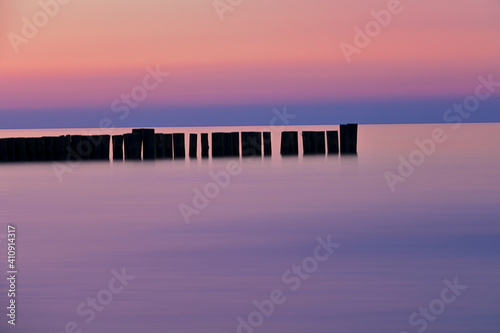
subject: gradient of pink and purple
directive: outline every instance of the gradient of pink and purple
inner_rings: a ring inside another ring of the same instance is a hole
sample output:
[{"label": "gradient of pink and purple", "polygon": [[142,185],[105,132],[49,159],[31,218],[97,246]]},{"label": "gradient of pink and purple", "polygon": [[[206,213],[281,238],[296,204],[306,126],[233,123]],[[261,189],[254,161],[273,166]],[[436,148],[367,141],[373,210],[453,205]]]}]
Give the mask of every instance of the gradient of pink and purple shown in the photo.
[{"label": "gradient of pink and purple", "polygon": [[[242,112],[250,105],[324,105],[375,100],[429,100],[465,96],[472,94],[478,76],[499,73],[500,45],[497,41],[500,31],[500,3],[495,0],[481,0],[401,1],[402,10],[360,54],[354,54],[352,63],[348,64],[339,46],[341,42],[353,43],[355,26],[363,26],[372,19],[370,12],[387,8],[388,0],[311,1],[303,0],[259,0],[245,1],[220,20],[210,0],[158,0],[136,1],[131,0],[83,1],[74,0],[60,7],[59,11],[35,37],[19,47],[19,53],[15,53],[8,38],[1,38],[0,46],[0,117],[14,114],[19,117],[54,110],[77,113],[109,110],[111,102],[140,82],[147,66],[159,65],[172,75],[140,105],[142,109],[162,107],[167,112],[178,107],[197,107],[198,113],[208,106],[239,106]],[[23,16],[30,18],[41,8],[37,0],[4,0],[0,6],[1,35],[21,32]],[[495,121],[497,115],[476,120]],[[408,119],[415,119],[414,111],[408,111]],[[436,112],[443,112],[442,108],[436,107]]]}]

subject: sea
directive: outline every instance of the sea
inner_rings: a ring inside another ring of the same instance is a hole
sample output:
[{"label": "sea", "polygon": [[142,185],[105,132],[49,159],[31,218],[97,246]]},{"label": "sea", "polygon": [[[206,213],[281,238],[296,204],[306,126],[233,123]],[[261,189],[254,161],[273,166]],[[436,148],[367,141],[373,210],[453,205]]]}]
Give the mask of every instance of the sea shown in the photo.
[{"label": "sea", "polygon": [[[280,131],[338,130],[338,125],[324,126],[170,128],[156,128],[157,133],[200,133],[272,130],[272,156],[268,157],[142,161],[14,163],[0,164],[0,332],[5,333],[352,333],[500,333],[500,123],[458,124],[360,125],[357,156],[324,155],[304,156],[280,157]],[[0,130],[1,138],[101,133],[101,129],[46,129],[42,130]],[[123,134],[132,129],[104,129],[104,134]]]}]

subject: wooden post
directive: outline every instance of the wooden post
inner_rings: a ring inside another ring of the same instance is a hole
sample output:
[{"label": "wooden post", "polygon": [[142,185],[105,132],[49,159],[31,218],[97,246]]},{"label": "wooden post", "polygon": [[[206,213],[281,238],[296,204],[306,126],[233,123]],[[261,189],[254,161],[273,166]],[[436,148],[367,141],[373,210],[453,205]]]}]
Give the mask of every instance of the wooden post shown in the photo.
[{"label": "wooden post", "polygon": [[240,148],[239,132],[234,132],[230,133],[230,146],[231,144],[230,156],[237,157],[239,157],[240,153],[240,151],[239,146]]},{"label": "wooden post", "polygon": [[209,151],[208,134],[206,133],[202,133],[201,136],[201,147],[202,153],[201,151],[202,158],[208,158],[209,156]]},{"label": "wooden post", "polygon": [[8,158],[7,143],[7,139],[0,139],[0,163],[3,163],[8,162]]},{"label": "wooden post", "polygon": [[31,161],[29,162],[36,161],[36,142],[35,138],[26,138],[26,161]]},{"label": "wooden post", "polygon": [[55,138],[53,137],[44,137],[45,141],[45,161],[54,161],[55,159],[54,154]]},{"label": "wooden post", "polygon": [[156,154],[156,159],[165,159],[165,139],[164,134],[155,134],[155,138]]},{"label": "wooden post", "polygon": [[224,156],[224,133],[212,133],[212,157],[216,157],[215,158]]},{"label": "wooden post", "polygon": [[339,153],[339,146],[338,131],[327,131],[327,138],[328,154],[331,155],[338,155]]},{"label": "wooden post", "polygon": [[155,147],[156,145],[155,134],[155,130],[152,128],[137,128],[132,130],[132,133],[140,134],[141,138],[142,152],[142,157],[146,160],[154,160],[156,157],[156,151]]},{"label": "wooden post", "polygon": [[153,129],[147,129],[141,128],[143,129],[134,129],[133,128],[132,133],[140,134],[140,138],[142,147],[142,151],[143,159],[146,160],[153,160],[156,158],[155,145],[156,142],[154,134],[155,134],[155,130]]},{"label": "wooden post", "polygon": [[69,152],[71,151],[71,136],[69,135],[64,135],[66,136],[62,136],[63,150],[63,160],[70,160],[71,155],[70,154]]},{"label": "wooden post", "polygon": [[14,150],[15,148],[14,156],[15,162],[24,162],[27,160],[26,147],[26,139],[24,138],[14,138]]},{"label": "wooden post", "polygon": [[[92,148],[90,145],[90,143],[85,136],[81,135],[71,135],[71,149],[73,152],[74,157],[78,160],[82,160],[84,161],[89,159],[92,152]],[[61,137],[56,138],[56,150],[55,148],[56,160],[62,160],[65,153],[63,147],[63,151],[61,154]]]},{"label": "wooden post", "polygon": [[281,145],[281,155],[298,155],[298,133],[296,132],[282,132]]},{"label": "wooden post", "polygon": [[317,132],[305,131],[302,133],[303,139],[303,143],[304,155],[318,155],[325,154],[326,150],[325,149],[325,132]]},{"label": "wooden post", "polygon": [[35,139],[36,153],[36,161],[45,161],[45,151],[46,141],[44,137],[40,137],[42,138],[37,138]]},{"label": "wooden post", "polygon": [[136,133],[132,133],[132,134],[129,133],[124,135],[124,143],[125,159],[128,160],[141,160],[141,138],[140,134]]},{"label": "wooden post", "polygon": [[357,154],[357,142],[358,128],[358,124],[347,124],[348,131],[349,135],[349,153],[352,154]]},{"label": "wooden post", "polygon": [[186,157],[185,146],[185,137],[184,133],[175,133],[173,135],[174,155],[174,159],[179,159],[184,158]]},{"label": "wooden post", "polygon": [[106,160],[109,161],[110,159],[110,139],[111,139],[110,135],[102,135],[101,148],[101,160],[106,161]]},{"label": "wooden post", "polygon": [[123,150],[123,135],[115,135],[112,137],[113,151],[113,160],[123,160],[123,155],[124,157]]},{"label": "wooden post", "polygon": [[14,162],[15,160],[15,149],[14,138],[8,138],[7,141],[7,153],[8,161],[10,162]]},{"label": "wooden post", "polygon": [[170,159],[174,158],[173,157],[173,134],[164,134],[165,155],[165,158]]},{"label": "wooden post", "polygon": [[[65,138],[64,136],[60,136],[58,137],[54,137],[53,139],[54,143],[53,150],[53,156],[55,161],[60,161],[64,160],[67,153],[65,149]],[[75,149],[73,154],[78,155],[77,151]],[[72,145],[70,148],[72,149]]]},{"label": "wooden post", "polygon": [[262,156],[262,133],[258,132],[241,132],[242,140],[242,156],[248,157],[249,156]]},{"label": "wooden post", "polygon": [[233,151],[232,144],[232,137],[231,133],[223,133],[223,156],[225,157],[232,156]]},{"label": "wooden post", "polygon": [[264,152],[264,156],[272,156],[272,145],[271,136],[271,132],[264,132],[263,134]]},{"label": "wooden post", "polygon": [[340,149],[342,154],[357,154],[357,140],[358,124],[348,124],[346,125],[340,125]]},{"label": "wooden post", "polygon": [[196,158],[197,156],[197,134],[190,134],[189,150],[189,154],[190,158]]},{"label": "wooden post", "polygon": [[96,135],[92,136],[88,136],[86,137],[91,147],[91,152],[89,158],[91,160],[99,160],[101,159],[102,147],[102,140],[103,140],[102,136]]},{"label": "wooden post", "polygon": [[142,130],[143,152],[143,156],[144,160],[154,160],[156,157],[156,150],[155,143],[156,145],[155,134],[155,130],[153,129],[144,129]]}]

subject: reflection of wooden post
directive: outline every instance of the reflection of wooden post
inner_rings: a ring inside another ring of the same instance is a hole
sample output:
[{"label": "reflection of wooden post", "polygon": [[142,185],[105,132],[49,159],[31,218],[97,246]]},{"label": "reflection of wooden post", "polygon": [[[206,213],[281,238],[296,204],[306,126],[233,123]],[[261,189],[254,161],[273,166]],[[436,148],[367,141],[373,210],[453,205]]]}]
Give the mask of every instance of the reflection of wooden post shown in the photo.
[{"label": "reflection of wooden post", "polygon": [[128,160],[141,160],[141,138],[140,134],[136,133],[131,133],[133,134],[125,134],[124,137],[125,159]]},{"label": "reflection of wooden post", "polygon": [[8,162],[7,142],[7,139],[0,139],[0,162],[3,163]]},{"label": "reflection of wooden post", "polygon": [[281,155],[298,155],[298,133],[296,132],[282,132],[281,145]]},{"label": "reflection of wooden post", "polygon": [[26,138],[26,161],[36,161],[36,143],[35,138]]},{"label": "reflection of wooden post", "polygon": [[123,135],[115,135],[112,137],[113,149],[113,160],[123,160]]},{"label": "reflection of wooden post", "polygon": [[189,150],[189,154],[190,158],[196,158],[197,156],[197,134],[190,134]]},{"label": "reflection of wooden post", "polygon": [[262,133],[258,132],[241,132],[242,140],[242,156],[262,156]]},{"label": "reflection of wooden post", "polygon": [[272,154],[272,147],[271,136],[271,132],[264,132],[263,134],[264,152],[264,156],[271,156]]},{"label": "reflection of wooden post", "polygon": [[46,147],[45,149],[46,143],[46,141],[44,137],[40,137],[42,138],[37,138],[35,139],[36,153],[36,161],[45,161],[45,153]]},{"label": "reflection of wooden post", "polygon": [[170,159],[174,158],[173,157],[173,135],[171,134],[164,134],[165,155],[165,158]]},{"label": "reflection of wooden post", "polygon": [[164,134],[155,134],[155,138],[156,154],[156,159],[165,159],[165,139]]},{"label": "reflection of wooden post", "polygon": [[348,124],[346,125],[340,125],[340,149],[342,154],[357,154],[357,140],[358,124]]},{"label": "reflection of wooden post", "polygon": [[326,151],[325,148],[325,132],[315,132],[305,131],[302,133],[303,139],[303,143],[304,155],[315,155],[319,154],[319,155],[323,154],[324,155]]},{"label": "reflection of wooden post", "polygon": [[338,155],[339,153],[339,148],[338,131],[327,131],[327,136],[328,154],[331,155]]},{"label": "reflection of wooden post", "polygon": [[55,160],[54,153],[54,146],[55,144],[54,137],[44,137],[45,141],[45,158],[44,156],[45,161],[53,161]]},{"label": "reflection of wooden post", "polygon": [[178,159],[187,157],[186,156],[185,147],[185,137],[184,133],[175,133],[173,135],[174,155],[174,159]]},{"label": "reflection of wooden post", "polygon": [[202,153],[201,151],[202,158],[208,158],[209,156],[209,151],[208,134],[206,133],[202,133],[201,136],[201,147]]}]

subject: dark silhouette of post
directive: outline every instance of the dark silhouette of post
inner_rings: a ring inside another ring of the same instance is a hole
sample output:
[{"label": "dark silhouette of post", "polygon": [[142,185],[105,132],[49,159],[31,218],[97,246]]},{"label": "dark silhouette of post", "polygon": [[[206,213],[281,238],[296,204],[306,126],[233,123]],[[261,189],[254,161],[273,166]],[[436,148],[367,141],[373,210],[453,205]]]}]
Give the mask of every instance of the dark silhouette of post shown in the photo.
[{"label": "dark silhouette of post", "polygon": [[305,131],[302,132],[303,142],[303,147],[304,155],[323,155],[326,153],[325,142],[325,132],[319,132]]},{"label": "dark silhouette of post", "polygon": [[54,148],[55,142],[54,137],[43,137],[45,140],[45,155],[44,160],[47,161],[53,161],[55,160],[54,153]]},{"label": "dark silhouette of post", "polygon": [[224,157],[224,133],[212,133],[212,157],[216,158],[220,157]]},{"label": "dark silhouette of post", "polygon": [[153,160],[156,158],[155,143],[156,143],[155,136],[155,130],[153,129],[146,129],[142,130],[143,152],[143,156],[144,160]]},{"label": "dark silhouette of post", "polygon": [[131,133],[133,134],[125,134],[124,137],[124,143],[125,159],[128,160],[141,160],[141,138],[140,134],[136,133]]},{"label": "dark silhouette of post", "polygon": [[184,158],[186,157],[185,144],[185,137],[184,133],[174,133],[173,136],[174,155],[174,159],[179,159]]},{"label": "dark silhouette of post", "polygon": [[241,156],[240,155],[240,151],[239,146],[240,148],[240,142],[239,138],[240,134],[239,132],[232,132],[234,133],[230,133],[230,139],[231,145],[230,156],[237,157]]},{"label": "dark silhouette of post", "polygon": [[202,158],[208,158],[209,156],[209,149],[208,134],[206,133],[202,133],[201,136],[201,154]]},{"label": "dark silhouette of post", "polygon": [[328,154],[331,155],[338,155],[339,153],[339,148],[338,131],[327,131],[327,138]]},{"label": "dark silhouette of post", "polygon": [[239,132],[234,132],[232,133],[212,133],[212,157],[218,158],[219,157],[239,157]]},{"label": "dark silhouette of post", "polygon": [[348,124],[346,125],[340,125],[340,148],[341,154],[347,154],[345,155],[353,154],[357,154],[357,140],[358,124]]},{"label": "dark silhouette of post", "polygon": [[101,160],[106,161],[106,160],[109,161],[110,159],[110,144],[111,136],[109,135],[102,135],[101,146]]},{"label": "dark silhouette of post", "polygon": [[39,138],[35,138],[36,156],[36,161],[46,161],[45,157],[46,143],[46,139],[43,137]]},{"label": "dark silhouette of post", "polygon": [[271,156],[272,154],[272,145],[271,136],[271,132],[264,132],[263,135],[264,152],[264,156]]},{"label": "dark silhouette of post", "polygon": [[155,130],[153,129],[146,129],[142,128],[140,129],[134,129],[133,128],[132,133],[140,134],[140,138],[142,147],[142,151],[143,159],[146,160],[153,160],[156,158],[155,145],[156,142],[154,134],[155,134]]},{"label": "dark silhouette of post", "polygon": [[155,134],[156,155],[156,159],[165,159],[166,156],[165,151],[165,136],[166,135],[157,133],[158,134]]},{"label": "dark silhouette of post", "polygon": [[174,158],[173,157],[173,135],[171,134],[164,134],[165,155],[165,158],[170,159]]},{"label": "dark silhouette of post", "polygon": [[17,162],[25,162],[27,158],[26,151],[26,139],[24,138],[14,138],[14,150],[15,148],[14,157],[14,161]]},{"label": "dark silhouette of post", "polygon": [[281,143],[281,155],[287,156],[290,155],[298,155],[298,133],[296,132],[282,132]]},{"label": "dark silhouette of post", "polygon": [[189,157],[192,158],[196,158],[197,156],[197,134],[190,134],[189,151]]},{"label": "dark silhouette of post", "polygon": [[[64,144],[66,144],[65,136],[60,136],[58,137],[54,137],[53,140],[54,145],[53,146],[53,152],[54,160],[57,161],[61,161],[65,160],[66,157],[69,152],[65,149],[68,147]],[[78,155],[77,151],[73,149],[72,145],[70,143],[70,151],[73,150],[73,155]]]},{"label": "dark silhouette of post", "polygon": [[87,140],[88,140],[92,148],[90,156],[91,161],[92,160],[99,160],[101,159],[102,147],[102,137],[98,135],[93,135],[95,136],[87,136]]},{"label": "dark silhouette of post", "polygon": [[[79,135],[71,135],[71,141],[70,146],[73,153],[77,159],[86,160],[86,155],[90,154],[88,143],[85,141],[83,136]],[[61,145],[64,145],[64,139],[61,138],[61,142],[57,142],[57,152],[58,160],[64,160],[64,153],[65,147],[62,147],[62,154],[61,151]]]},{"label": "dark silhouette of post", "polygon": [[262,156],[262,133],[258,132],[241,132],[242,140],[242,156],[246,157],[251,156]]},{"label": "dark silhouette of post", "polygon": [[31,162],[36,161],[36,142],[35,138],[26,138],[26,161]]},{"label": "dark silhouette of post", "polygon": [[15,160],[15,148],[14,139],[12,138],[8,138],[7,141],[7,154],[8,162],[14,162]]},{"label": "dark silhouette of post", "polygon": [[223,157],[227,157],[232,156],[233,152],[232,141],[232,134],[230,133],[223,133]]},{"label": "dark silhouette of post", "polygon": [[112,137],[113,151],[113,160],[123,160],[124,155],[123,152],[123,142],[124,138],[123,135],[115,135]]},{"label": "dark silhouette of post", "polygon": [[8,158],[7,143],[7,139],[0,139],[0,162],[3,163],[8,162]]}]

